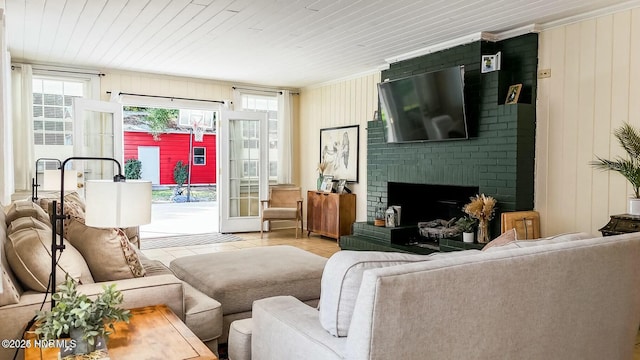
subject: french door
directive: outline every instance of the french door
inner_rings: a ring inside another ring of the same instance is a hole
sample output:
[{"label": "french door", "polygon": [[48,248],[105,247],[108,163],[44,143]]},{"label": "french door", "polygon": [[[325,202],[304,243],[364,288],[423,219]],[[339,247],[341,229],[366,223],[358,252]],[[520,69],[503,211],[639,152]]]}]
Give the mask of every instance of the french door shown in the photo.
[{"label": "french door", "polygon": [[[122,105],[114,102],[108,102],[78,98],[74,98],[73,106],[74,116],[74,156],[99,157],[115,158],[124,168],[123,141],[123,131],[122,126],[123,122]],[[116,171],[113,162],[101,161],[76,161],[73,165],[74,169],[79,172],[78,185],[79,190],[83,189],[85,180],[104,179],[112,179]]]},{"label": "french door", "polygon": [[268,198],[268,145],[267,112],[250,112],[222,111],[220,125],[218,129],[219,142],[218,163],[218,190],[220,225],[220,233],[260,231],[260,200]]}]

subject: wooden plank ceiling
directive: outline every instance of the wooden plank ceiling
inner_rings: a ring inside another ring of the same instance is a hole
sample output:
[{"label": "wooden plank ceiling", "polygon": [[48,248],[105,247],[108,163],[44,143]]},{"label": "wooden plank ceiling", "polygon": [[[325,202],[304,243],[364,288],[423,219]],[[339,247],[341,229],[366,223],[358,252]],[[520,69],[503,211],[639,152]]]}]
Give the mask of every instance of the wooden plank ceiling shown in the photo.
[{"label": "wooden plank ceiling", "polygon": [[12,60],[19,61],[101,69],[116,69],[176,75],[273,86],[303,87],[374,70],[385,65],[385,59],[479,32],[501,33],[533,24],[551,24],[556,21],[614,6],[630,6],[627,0],[512,0],[508,1],[448,0],[419,1],[413,0],[89,0],[5,0],[8,42]]}]

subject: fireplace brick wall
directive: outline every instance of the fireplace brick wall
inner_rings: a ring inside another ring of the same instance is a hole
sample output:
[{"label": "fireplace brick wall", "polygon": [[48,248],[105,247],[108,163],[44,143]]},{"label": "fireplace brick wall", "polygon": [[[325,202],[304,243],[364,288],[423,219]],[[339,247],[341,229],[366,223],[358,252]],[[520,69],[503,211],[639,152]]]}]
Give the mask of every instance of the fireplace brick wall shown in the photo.
[{"label": "fireplace brick wall", "polygon": [[[396,79],[418,73],[433,71],[452,66],[465,65],[467,115],[472,128],[472,138],[468,140],[390,144],[385,142],[382,121],[376,120],[368,122],[367,187],[367,222],[373,222],[378,197],[387,205],[387,182],[402,182],[424,184],[470,186],[478,186],[479,192],[494,196],[498,201],[499,211],[529,210],[533,208],[535,137],[535,105],[538,37],[536,33],[493,43],[480,41],[393,64],[382,73],[382,79]],[[502,65],[500,71],[480,74],[481,55],[492,54],[502,50]],[[522,82],[523,88],[518,104],[504,104],[508,86]],[[499,215],[492,223],[493,234],[499,229]]]}]

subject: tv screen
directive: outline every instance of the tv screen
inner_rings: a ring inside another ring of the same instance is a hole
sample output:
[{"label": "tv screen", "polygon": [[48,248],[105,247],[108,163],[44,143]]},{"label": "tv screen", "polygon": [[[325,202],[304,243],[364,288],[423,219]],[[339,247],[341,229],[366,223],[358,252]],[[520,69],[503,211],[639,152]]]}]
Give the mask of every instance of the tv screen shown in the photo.
[{"label": "tv screen", "polygon": [[469,137],[465,114],[464,97],[464,66],[457,66],[433,72],[425,73],[390,81],[383,82],[378,85],[382,116],[386,129],[386,140],[393,143],[421,141],[431,141],[455,139],[465,139]]}]

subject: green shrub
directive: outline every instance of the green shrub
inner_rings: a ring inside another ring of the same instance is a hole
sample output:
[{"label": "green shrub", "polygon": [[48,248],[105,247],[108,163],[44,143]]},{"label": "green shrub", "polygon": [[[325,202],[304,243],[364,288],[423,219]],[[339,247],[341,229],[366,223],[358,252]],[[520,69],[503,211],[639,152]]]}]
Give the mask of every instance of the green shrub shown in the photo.
[{"label": "green shrub", "polygon": [[188,168],[187,164],[186,164],[180,160],[176,163],[173,173],[174,179],[174,180],[178,186],[179,187],[180,187],[187,181],[188,175]]},{"label": "green shrub", "polygon": [[132,158],[125,161],[125,177],[128,179],[140,179],[141,177],[141,170],[142,162],[137,159]]}]

